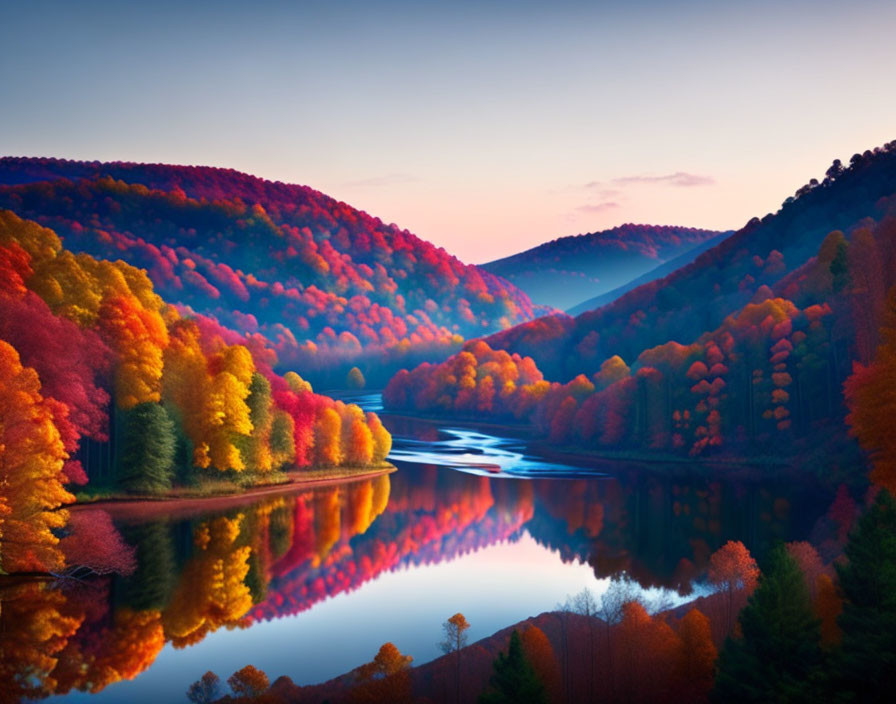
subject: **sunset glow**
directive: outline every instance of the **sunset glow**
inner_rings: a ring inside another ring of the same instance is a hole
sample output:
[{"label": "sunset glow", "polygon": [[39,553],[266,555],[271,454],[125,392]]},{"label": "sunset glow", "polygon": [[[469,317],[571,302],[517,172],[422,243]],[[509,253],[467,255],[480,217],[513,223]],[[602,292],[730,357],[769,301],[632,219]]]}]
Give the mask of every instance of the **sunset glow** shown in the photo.
[{"label": "sunset glow", "polygon": [[896,96],[888,87],[896,54],[889,32],[896,21],[896,6],[886,2],[656,2],[487,3],[343,2],[178,3],[32,2],[6,8],[0,27],[0,77],[5,107],[0,113],[0,149],[4,154],[227,166],[270,179],[309,185],[422,236],[473,264],[504,256],[553,238],[633,222],[736,230],[754,215],[776,211],[784,195],[824,172],[834,155],[842,159],[891,138]]}]

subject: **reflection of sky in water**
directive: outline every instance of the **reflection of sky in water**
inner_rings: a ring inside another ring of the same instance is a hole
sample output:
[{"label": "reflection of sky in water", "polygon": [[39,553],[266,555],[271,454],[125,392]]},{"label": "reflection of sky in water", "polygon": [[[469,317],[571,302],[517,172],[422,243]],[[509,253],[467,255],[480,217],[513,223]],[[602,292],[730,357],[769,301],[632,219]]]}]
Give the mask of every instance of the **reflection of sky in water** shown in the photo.
[{"label": "reflection of sky in water", "polygon": [[[596,579],[590,566],[579,563],[562,563],[557,553],[536,543],[525,530],[517,541],[496,544],[445,563],[406,568],[382,574],[356,591],[324,600],[303,613],[253,625],[250,629],[218,630],[193,646],[177,651],[168,643],[151,668],[133,681],[113,684],[97,695],[74,693],[65,700],[148,703],[183,701],[186,688],[210,668],[223,679],[247,663],[262,668],[273,680],[284,674],[301,684],[325,681],[372,659],[382,642],[391,641],[419,665],[440,655],[441,623],[458,610],[471,622],[470,643],[511,624],[549,610],[586,586],[599,596],[609,586],[609,579]],[[654,589],[641,591],[647,601],[662,599],[676,605],[697,597],[702,589],[684,599],[674,592]]]}]

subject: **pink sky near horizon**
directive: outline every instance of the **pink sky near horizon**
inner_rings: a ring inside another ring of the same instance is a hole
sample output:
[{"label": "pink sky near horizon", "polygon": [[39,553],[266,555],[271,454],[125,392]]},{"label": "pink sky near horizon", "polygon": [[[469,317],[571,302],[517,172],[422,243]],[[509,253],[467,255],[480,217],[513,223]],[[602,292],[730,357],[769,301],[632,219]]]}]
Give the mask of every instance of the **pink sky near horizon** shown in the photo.
[{"label": "pink sky near horizon", "polygon": [[530,3],[424,3],[396,0],[377,3],[200,2],[187,6],[165,0],[149,5],[39,0],[6,9],[0,28],[0,154],[226,166],[271,179],[308,185],[410,231],[475,264],[506,256],[554,238],[603,229],[627,222],[733,229],[776,208],[811,177],[821,177],[833,158],[843,159],[896,138],[896,91],[890,90],[896,59],[896,4],[869,0],[844,5],[831,0],[755,1],[719,5],[706,0]]}]

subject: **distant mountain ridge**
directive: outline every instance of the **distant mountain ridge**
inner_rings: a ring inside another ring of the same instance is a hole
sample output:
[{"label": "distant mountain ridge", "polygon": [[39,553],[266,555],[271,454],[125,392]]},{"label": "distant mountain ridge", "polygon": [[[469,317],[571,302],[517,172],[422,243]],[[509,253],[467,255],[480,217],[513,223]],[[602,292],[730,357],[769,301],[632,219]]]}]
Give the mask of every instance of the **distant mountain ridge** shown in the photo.
[{"label": "distant mountain ridge", "polygon": [[109,163],[9,157],[0,159],[0,206],[56,230],[69,249],[104,258],[119,258],[147,270],[158,291],[169,301],[218,319],[221,323],[244,334],[262,334],[272,341],[283,365],[300,367],[314,378],[340,380],[350,365],[386,367],[400,359],[423,359],[446,354],[466,338],[494,332],[542,313],[521,290],[487,271],[463,263],[440,248],[309,187],[268,181],[229,169],[157,164]]},{"label": "distant mountain ridge", "polygon": [[726,237],[730,236],[731,232],[724,232],[715,237],[709,239],[678,256],[663,263],[621,286],[587,300],[567,309],[567,313],[574,316],[600,307],[608,304],[635,288],[666,276],[694,261],[699,255],[721,243]]},{"label": "distant mountain ridge", "polygon": [[826,235],[835,230],[851,231],[870,219],[886,218],[890,197],[896,194],[896,142],[852,156],[848,167],[836,160],[822,181],[813,179],[785,200],[778,212],[750,220],[745,226],[680,269],[627,292],[607,305],[576,315],[554,314],[486,337],[490,347],[532,356],[549,379],[569,379],[581,372],[595,373],[602,362],[614,354],[633,361],[643,350],[674,340],[685,342],[721,325],[726,316],[741,309],[757,296],[779,291],[779,284],[814,257]]},{"label": "distant mountain ridge", "polygon": [[674,259],[723,234],[718,231],[684,227],[625,224],[607,230],[556,239],[517,254],[481,265],[486,270],[503,277],[525,291],[533,301],[565,310],[622,286],[669,260]]}]

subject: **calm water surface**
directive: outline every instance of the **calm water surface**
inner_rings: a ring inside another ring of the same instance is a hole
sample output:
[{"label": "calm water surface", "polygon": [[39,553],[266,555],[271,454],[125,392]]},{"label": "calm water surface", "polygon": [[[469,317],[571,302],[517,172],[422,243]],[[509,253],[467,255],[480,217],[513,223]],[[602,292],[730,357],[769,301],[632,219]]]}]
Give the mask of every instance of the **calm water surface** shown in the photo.
[{"label": "calm water surface", "polygon": [[[674,479],[642,467],[611,463],[576,466],[538,458],[523,440],[486,430],[383,416],[395,440],[391,459],[399,471],[378,479],[271,497],[227,511],[205,512],[148,522],[116,518],[116,528],[136,552],[139,567],[130,577],[113,576],[63,584],[32,584],[1,592],[5,643],[20,643],[38,624],[58,631],[51,648],[2,648],[6,668],[26,672],[57,699],[120,702],[186,701],[184,690],[209,668],[225,678],[249,662],[275,678],[286,674],[301,684],[324,681],[369,660],[387,639],[421,663],[437,656],[442,622],[459,610],[468,617],[472,642],[512,623],[547,610],[587,586],[599,595],[614,577],[631,577],[654,603],[682,603],[707,590],[703,582],[709,554],[729,539],[743,540],[756,555],[774,539],[806,540],[832,499],[821,490],[790,487],[781,482]],[[370,410],[379,410],[378,394],[352,397]]]}]

